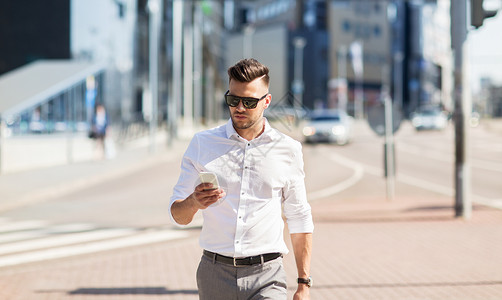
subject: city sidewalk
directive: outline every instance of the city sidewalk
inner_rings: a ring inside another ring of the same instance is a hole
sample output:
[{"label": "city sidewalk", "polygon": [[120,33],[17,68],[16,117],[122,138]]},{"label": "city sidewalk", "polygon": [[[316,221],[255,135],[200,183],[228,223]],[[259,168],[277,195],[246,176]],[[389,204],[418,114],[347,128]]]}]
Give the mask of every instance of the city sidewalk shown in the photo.
[{"label": "city sidewalk", "polygon": [[[475,205],[472,220],[454,219],[453,199],[398,182],[394,200],[387,201],[385,179],[366,173],[361,181],[341,193],[311,202],[315,224],[314,243],[311,271],[315,282],[310,294],[312,300],[353,299],[502,299],[502,211]],[[0,299],[18,300],[43,299],[198,299],[195,280],[195,273],[201,252],[197,242],[199,228],[186,229],[191,236],[179,240],[50,261],[0,269]],[[101,173],[101,181],[124,172],[131,172],[182,153],[186,143],[182,140],[167,151],[160,151],[155,155],[149,155],[146,148],[122,153],[114,160],[62,167],[66,171],[64,176],[56,177],[60,170],[55,168],[9,175],[8,179],[13,185],[17,180],[36,181],[46,187],[56,184],[71,187],[55,189],[59,193],[67,193],[91,183],[90,177]],[[288,278],[290,300],[294,292],[296,270],[293,255],[291,251],[284,259]],[[27,203],[45,200],[33,196],[37,189],[25,190]],[[4,188],[10,184],[2,181],[0,199],[4,206]]]},{"label": "city sidewalk", "polygon": [[[118,150],[114,158],[110,159],[97,159],[34,169],[24,171],[0,174],[0,212],[11,209],[45,201],[49,199],[59,197],[102,182],[148,168],[155,164],[176,159],[184,152],[189,139],[184,137],[176,140],[169,146],[165,146],[165,137],[158,135],[153,153],[150,149],[148,136],[125,145]],[[33,143],[38,143],[35,139]]]}]

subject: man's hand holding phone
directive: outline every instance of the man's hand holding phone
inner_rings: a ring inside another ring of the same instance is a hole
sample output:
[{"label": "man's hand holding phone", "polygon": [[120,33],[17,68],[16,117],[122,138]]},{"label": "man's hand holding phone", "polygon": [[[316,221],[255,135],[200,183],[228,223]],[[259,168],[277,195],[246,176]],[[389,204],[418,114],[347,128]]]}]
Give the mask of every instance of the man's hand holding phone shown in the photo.
[{"label": "man's hand holding phone", "polygon": [[223,189],[220,188],[216,174],[211,172],[202,172],[198,174],[202,183],[196,186],[193,196],[196,207],[200,209],[205,209],[211,205],[215,204],[220,200],[226,195]]}]

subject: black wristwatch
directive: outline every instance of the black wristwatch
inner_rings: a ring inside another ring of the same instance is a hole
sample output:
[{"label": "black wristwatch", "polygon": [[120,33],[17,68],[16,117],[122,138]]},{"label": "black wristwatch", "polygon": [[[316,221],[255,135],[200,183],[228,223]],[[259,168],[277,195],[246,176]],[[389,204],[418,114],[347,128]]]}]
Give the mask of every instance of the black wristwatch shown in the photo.
[{"label": "black wristwatch", "polygon": [[313,281],[312,277],[309,276],[308,278],[299,278],[297,279],[297,283],[302,284],[306,284],[309,288],[312,287],[313,283]]}]

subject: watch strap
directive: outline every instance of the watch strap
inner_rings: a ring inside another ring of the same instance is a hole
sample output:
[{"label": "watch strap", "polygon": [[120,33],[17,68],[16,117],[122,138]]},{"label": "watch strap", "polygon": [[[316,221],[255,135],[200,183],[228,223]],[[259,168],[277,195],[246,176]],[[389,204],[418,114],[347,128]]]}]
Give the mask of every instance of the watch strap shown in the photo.
[{"label": "watch strap", "polygon": [[309,279],[307,278],[298,278],[297,281],[297,283],[302,283],[307,284],[309,283]]},{"label": "watch strap", "polygon": [[302,284],[307,284],[308,287],[311,287],[312,285],[312,279],[310,276],[307,278],[299,278],[297,279],[297,283]]}]

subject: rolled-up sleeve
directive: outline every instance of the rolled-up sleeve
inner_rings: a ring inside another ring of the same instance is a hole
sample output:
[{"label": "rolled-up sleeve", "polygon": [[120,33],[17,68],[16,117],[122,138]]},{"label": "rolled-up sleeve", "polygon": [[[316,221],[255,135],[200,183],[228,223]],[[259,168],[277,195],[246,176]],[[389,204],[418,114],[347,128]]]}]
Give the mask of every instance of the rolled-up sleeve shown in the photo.
[{"label": "rolled-up sleeve", "polygon": [[305,174],[303,168],[303,157],[301,149],[301,144],[297,143],[293,148],[292,172],[288,176],[287,184],[283,187],[283,198],[284,204],[283,208],[290,233],[313,233],[314,227],[311,211],[311,208],[307,200],[305,181]]},{"label": "rolled-up sleeve", "polygon": [[175,225],[182,226],[175,221],[172,215],[171,208],[173,204],[176,200],[181,200],[187,198],[191,194],[192,194],[195,188],[195,184],[197,183],[199,171],[197,169],[196,164],[199,146],[197,135],[196,134],[191,141],[187,149],[182,158],[180,175],[177,183],[173,189],[173,193],[170,199],[168,211],[171,220]]}]

